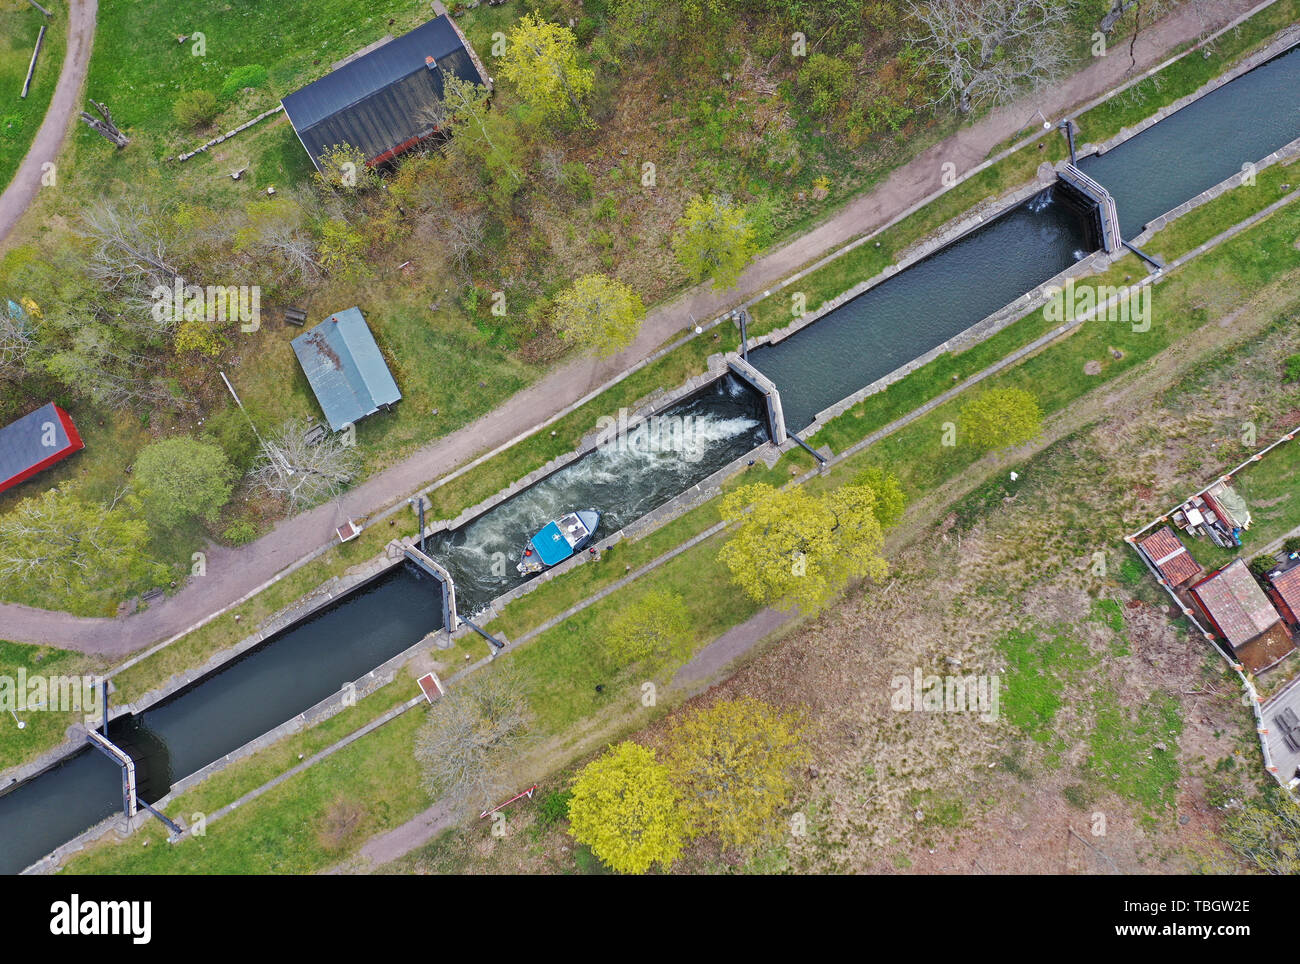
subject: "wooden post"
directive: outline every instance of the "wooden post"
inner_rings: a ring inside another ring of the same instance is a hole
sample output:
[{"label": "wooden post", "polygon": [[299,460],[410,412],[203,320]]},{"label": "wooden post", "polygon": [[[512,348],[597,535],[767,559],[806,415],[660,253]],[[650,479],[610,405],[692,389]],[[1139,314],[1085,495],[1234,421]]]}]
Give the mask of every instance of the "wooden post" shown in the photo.
[{"label": "wooden post", "polygon": [[43,43],[43,39],[47,29],[47,25],[42,25],[38,35],[20,97],[24,100],[28,94],[38,55]]}]

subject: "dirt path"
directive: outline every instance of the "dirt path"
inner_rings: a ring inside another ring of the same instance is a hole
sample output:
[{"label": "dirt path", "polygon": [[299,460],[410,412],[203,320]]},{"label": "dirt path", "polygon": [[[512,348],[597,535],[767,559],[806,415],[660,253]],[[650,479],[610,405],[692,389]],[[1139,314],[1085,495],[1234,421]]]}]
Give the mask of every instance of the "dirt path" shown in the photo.
[{"label": "dirt path", "polygon": [[[406,460],[382,472],[336,501],[286,520],[257,542],[238,549],[213,547],[208,551],[207,576],[137,615],[121,619],[91,619],[10,604],[0,604],[0,638],[119,657],[179,633],[248,595],[283,569],[329,543],[335,527],[350,517],[362,519],[393,504],[474,457],[532,429],[537,423],[579,399],[650,354],[697,319],[711,319],[855,237],[871,231],[939,191],[942,163],[952,162],[960,174],[982,162],[991,150],[1038,120],[1036,110],[1055,118],[1132,78],[1127,52],[1116,51],[1051,89],[990,114],[899,168],[875,191],[849,203],[824,224],[757,259],[744,273],[737,289],[720,293],[700,285],[649,312],[637,341],[625,351],[605,360],[580,358],[563,365],[477,421],[418,450]],[[1193,10],[1187,9],[1145,31],[1135,50],[1138,73],[1160,62],[1170,50],[1197,37],[1207,29]],[[1218,6],[1210,31],[1254,7],[1250,0],[1231,0]]]},{"label": "dirt path", "polygon": [[64,60],[54,93],[31,147],[21,163],[13,179],[0,197],[0,243],[4,240],[31,203],[41,186],[42,164],[56,160],[69,127],[80,112],[83,81],[86,76],[93,43],[97,12],[97,0],[70,0],[68,35]]}]

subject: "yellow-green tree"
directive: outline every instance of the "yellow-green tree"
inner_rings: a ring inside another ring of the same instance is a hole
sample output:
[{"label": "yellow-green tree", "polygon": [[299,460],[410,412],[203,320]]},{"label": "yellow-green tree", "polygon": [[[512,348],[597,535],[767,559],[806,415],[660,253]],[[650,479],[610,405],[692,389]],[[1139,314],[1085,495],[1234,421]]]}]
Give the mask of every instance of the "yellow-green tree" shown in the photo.
[{"label": "yellow-green tree", "polygon": [[690,622],[681,595],[664,590],[653,590],[619,611],[607,627],[604,644],[611,657],[620,667],[638,662],[650,669],[685,658],[689,654],[691,646]]},{"label": "yellow-green tree", "polygon": [[960,425],[967,441],[971,444],[984,449],[1000,449],[1025,443],[1037,437],[1041,433],[1042,412],[1034,395],[1022,389],[1014,388],[996,388],[985,392],[970,401],[962,408]]},{"label": "yellow-green tree", "polygon": [[555,299],[552,324],[564,339],[576,341],[599,355],[606,356],[622,349],[633,341],[645,316],[645,308],[640,296],[625,284],[602,274],[590,274],[577,279]]},{"label": "yellow-green tree", "polygon": [[814,610],[852,577],[883,578],[888,566],[880,553],[883,543],[883,528],[876,514],[876,497],[869,483],[857,483],[840,488],[819,499],[799,487],[778,489],[766,484],[746,485],[725,496],[720,510],[724,521],[739,523],[736,531],[718,554],[738,586],[754,601],[787,609],[797,604]]},{"label": "yellow-green tree", "polygon": [[875,496],[875,514],[882,527],[887,529],[897,524],[901,519],[905,509],[905,497],[901,486],[896,476],[878,467],[869,467],[858,474],[854,483],[869,485]]},{"label": "yellow-green tree", "polygon": [[331,191],[347,195],[361,193],[377,186],[380,182],[379,174],[366,164],[366,154],[360,149],[345,143],[324,150],[319,159],[320,168],[313,176],[317,185]]},{"label": "yellow-green tree", "polygon": [[579,64],[577,41],[573,31],[564,26],[546,21],[537,13],[524,15],[509,33],[501,66],[501,74],[515,89],[519,96],[542,115],[554,121],[580,122],[586,117],[585,103],[594,85],[594,71]]},{"label": "yellow-green tree", "polygon": [[796,784],[796,770],[810,758],[804,742],[805,733],[798,716],[749,697],[721,701],[687,716],[669,731],[670,746],[666,761],[674,782],[682,794],[682,807],[691,836],[715,836],[725,847],[746,848],[773,834],[780,812],[788,805]]},{"label": "yellow-green tree", "polygon": [[22,592],[61,608],[84,607],[89,595],[113,593],[120,599],[126,587],[164,578],[167,570],[148,555],[149,531],[147,523],[130,515],[123,506],[109,506],[81,499],[76,486],[65,485],[25,499],[0,517],[0,584],[10,593]]},{"label": "yellow-green tree", "polygon": [[743,269],[757,251],[756,231],[744,206],[733,203],[729,197],[717,195],[697,196],[689,201],[679,225],[674,247],[678,262],[694,281],[712,280],[715,289],[726,289],[736,284]]},{"label": "yellow-green tree", "polygon": [[685,838],[684,823],[679,809],[680,793],[673,784],[667,766],[658,760],[654,751],[631,742],[623,742],[589,764],[575,776],[569,807],[570,834],[611,868],[622,873],[644,873],[656,865],[667,870],[682,851]]}]

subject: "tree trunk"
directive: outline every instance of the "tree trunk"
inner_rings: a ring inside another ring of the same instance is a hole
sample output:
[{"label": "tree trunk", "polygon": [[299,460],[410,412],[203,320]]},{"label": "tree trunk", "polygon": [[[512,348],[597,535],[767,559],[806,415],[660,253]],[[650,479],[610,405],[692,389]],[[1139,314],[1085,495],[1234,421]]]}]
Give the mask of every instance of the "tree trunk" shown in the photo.
[{"label": "tree trunk", "polygon": [[98,111],[102,118],[96,118],[84,109],[79,118],[91,128],[114,144],[117,148],[121,149],[129,143],[129,140],[118,128],[113,121],[111,113],[104,104],[90,100],[91,105]]}]

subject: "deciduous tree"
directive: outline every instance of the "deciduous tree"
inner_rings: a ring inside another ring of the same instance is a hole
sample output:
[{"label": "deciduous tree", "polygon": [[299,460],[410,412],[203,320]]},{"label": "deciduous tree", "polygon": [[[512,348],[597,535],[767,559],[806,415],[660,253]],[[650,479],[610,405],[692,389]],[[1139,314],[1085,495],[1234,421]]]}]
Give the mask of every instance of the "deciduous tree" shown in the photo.
[{"label": "deciduous tree", "polygon": [[1222,836],[1239,858],[1256,869],[1268,874],[1294,877],[1300,874],[1300,806],[1280,792],[1273,792],[1268,799],[1253,799],[1230,813],[1223,826]]},{"label": "deciduous tree", "polygon": [[164,526],[174,526],[194,518],[213,523],[230,498],[235,474],[222,449],[215,444],[183,435],[147,444],[135,461],[132,475],[133,487],[147,518]]},{"label": "deciduous tree", "polygon": [[148,528],[145,522],[131,517],[121,505],[107,506],[82,499],[71,486],[27,498],[0,517],[0,576],[5,585],[44,595],[53,589],[70,597],[116,590],[123,584],[162,578],[164,569],[147,554]]},{"label": "deciduous tree", "polygon": [[1039,86],[1055,78],[1063,67],[1069,39],[1067,29],[1068,7],[1056,0],[907,0],[907,11],[922,29],[908,40],[920,50],[939,86],[939,102],[952,102],[962,114],[986,104],[1003,104],[1029,86]]},{"label": "deciduous tree", "polygon": [[888,565],[880,553],[884,535],[876,511],[876,498],[871,486],[863,482],[838,489],[819,499],[799,487],[778,489],[766,484],[745,485],[724,497],[720,511],[725,521],[739,523],[735,532],[718,554],[738,586],[757,602],[787,608],[797,605],[815,609],[851,578],[883,578]]},{"label": "deciduous tree", "polygon": [[674,244],[677,260],[694,281],[711,280],[716,290],[735,286],[744,268],[757,251],[756,231],[745,208],[724,196],[710,195],[706,198],[697,195],[688,202]]},{"label": "deciduous tree", "polygon": [[445,799],[456,809],[468,806],[484,810],[505,786],[504,767],[529,739],[530,714],[519,676],[509,665],[499,665],[490,671],[475,673],[466,682],[453,688],[433,705],[416,738],[416,757],[434,794]]},{"label": "deciduous tree", "polygon": [[645,307],[640,297],[627,285],[601,274],[590,274],[577,279],[554,300],[553,327],[566,339],[574,341],[602,356],[610,355],[624,348],[633,341],[645,316]]},{"label": "deciduous tree", "polygon": [[664,590],[652,590],[620,610],[607,626],[604,641],[607,651],[619,667],[638,662],[651,671],[664,664],[682,660],[689,654],[691,647],[690,622],[681,595]]},{"label": "deciduous tree", "polygon": [[360,469],[360,455],[348,432],[332,434],[313,442],[309,439],[308,427],[304,422],[292,420],[264,442],[251,474],[253,481],[268,494],[286,499],[294,512],[331,499],[350,484]]},{"label": "deciduous tree", "polygon": [[781,810],[789,804],[796,785],[796,770],[809,758],[799,717],[747,696],[733,700],[723,700],[687,715],[669,731],[670,748],[666,761],[675,784],[680,789],[689,831],[692,836],[715,836],[724,846],[738,848],[750,846],[771,835]]},{"label": "deciduous tree", "polygon": [[685,825],[679,808],[680,792],[674,785],[667,766],[656,759],[655,751],[629,741],[612,748],[582,769],[575,778],[569,806],[570,834],[610,867],[620,873],[641,874],[657,865],[667,870],[678,857],[685,843]]},{"label": "deciduous tree", "polygon": [[577,38],[569,28],[546,21],[537,13],[524,15],[508,34],[506,48],[501,65],[501,74],[514,88],[520,97],[548,119],[576,123],[585,120],[587,99],[594,85],[594,71],[579,64]]}]

